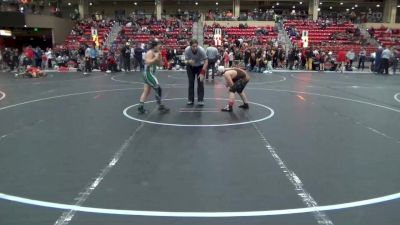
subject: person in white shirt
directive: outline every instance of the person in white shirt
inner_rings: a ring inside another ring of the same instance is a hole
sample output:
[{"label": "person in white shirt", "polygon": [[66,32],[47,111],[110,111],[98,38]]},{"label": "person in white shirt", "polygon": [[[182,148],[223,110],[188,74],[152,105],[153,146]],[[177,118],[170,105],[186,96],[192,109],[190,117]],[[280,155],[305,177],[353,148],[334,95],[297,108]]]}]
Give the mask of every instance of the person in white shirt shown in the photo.
[{"label": "person in white shirt", "polygon": [[370,54],[371,65],[370,63],[370,69],[371,71],[375,71],[375,67],[374,69],[375,65],[375,62],[376,54],[377,53],[373,52]]},{"label": "person in white shirt", "polygon": [[52,68],[52,62],[53,56],[52,49],[50,48],[48,48],[45,54],[47,59],[47,68],[50,69]]},{"label": "person in white shirt", "polygon": [[389,62],[392,57],[392,53],[388,47],[386,47],[384,51],[382,53],[382,67],[384,71],[384,74],[388,75],[389,66]]},{"label": "person in white shirt", "polygon": [[352,48],[351,50],[347,52],[346,57],[349,61],[349,64],[348,64],[351,68],[353,63],[353,62],[355,58],[355,54]]},{"label": "person in white shirt", "polygon": [[229,67],[232,67],[233,62],[234,58],[234,54],[233,51],[230,51],[229,54]]}]

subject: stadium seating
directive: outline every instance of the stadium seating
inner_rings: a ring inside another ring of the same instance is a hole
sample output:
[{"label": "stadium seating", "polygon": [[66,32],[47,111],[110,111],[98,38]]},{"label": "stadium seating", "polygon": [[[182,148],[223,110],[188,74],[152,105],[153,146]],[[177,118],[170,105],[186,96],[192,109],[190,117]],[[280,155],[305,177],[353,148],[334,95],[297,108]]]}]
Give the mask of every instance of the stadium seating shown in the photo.
[{"label": "stadium seating", "polygon": [[119,44],[125,39],[132,41],[130,42],[147,44],[151,38],[158,38],[167,48],[174,49],[183,49],[188,46],[188,40],[190,40],[192,36],[192,28],[193,22],[187,21],[188,22],[183,22],[181,27],[174,27],[173,30],[167,31],[166,27],[170,21],[166,20],[162,20],[160,24],[155,25],[145,24],[141,24],[141,27],[145,27],[147,28],[145,32],[139,31],[135,31],[135,28],[130,26],[125,26],[122,28],[121,35],[116,39]]},{"label": "stadium seating", "polygon": [[[233,27],[226,27],[220,26],[217,24],[212,25],[214,26],[205,26],[204,29],[204,44],[212,44],[214,40],[213,39],[214,29],[217,28],[221,28],[222,33],[222,37],[226,37],[229,43],[235,42],[234,41],[239,38],[243,38],[246,41],[250,41],[254,38],[256,38],[263,44],[264,44],[273,39],[276,39],[278,34],[274,32],[273,27],[269,26],[261,27],[250,26],[245,28]],[[261,34],[257,35],[256,32],[262,30],[267,31],[268,34],[266,35]]]},{"label": "stadium seating", "polygon": [[390,47],[398,45],[400,45],[400,29],[389,29],[389,30],[385,27],[381,27],[383,28],[375,29],[375,33],[374,36],[377,41],[384,47]]},{"label": "stadium seating", "polygon": [[[315,22],[310,21],[306,22],[299,20],[289,20],[283,25],[287,31],[292,26],[296,28],[298,32],[302,33],[303,30],[307,30],[308,34],[309,46],[322,49],[336,53],[342,48],[348,50],[353,49],[357,55],[362,47],[364,47],[368,54],[376,50],[376,46],[361,46],[357,41],[349,40],[346,38],[341,38],[339,35],[334,41],[333,34],[335,33],[344,34],[347,32],[354,33],[355,27],[352,23],[348,22],[341,24],[332,24],[323,29]],[[292,37],[291,40],[293,44],[298,44],[296,45],[302,47],[302,41]]]}]

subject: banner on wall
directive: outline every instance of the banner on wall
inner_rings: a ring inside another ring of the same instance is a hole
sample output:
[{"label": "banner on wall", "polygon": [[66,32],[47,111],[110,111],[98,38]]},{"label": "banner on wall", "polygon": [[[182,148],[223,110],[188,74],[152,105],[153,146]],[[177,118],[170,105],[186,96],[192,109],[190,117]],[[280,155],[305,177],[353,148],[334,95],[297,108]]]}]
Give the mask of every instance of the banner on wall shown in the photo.
[{"label": "banner on wall", "polygon": [[214,40],[214,44],[217,46],[221,46],[222,44],[222,32],[221,28],[215,28],[214,30],[214,34],[213,38]]},{"label": "banner on wall", "polygon": [[92,40],[96,45],[96,47],[99,47],[99,44],[98,33],[97,29],[93,28],[91,30],[92,36]]},{"label": "banner on wall", "polygon": [[308,31],[307,30],[303,30],[302,33],[302,39],[303,47],[306,48],[309,46],[308,33]]}]

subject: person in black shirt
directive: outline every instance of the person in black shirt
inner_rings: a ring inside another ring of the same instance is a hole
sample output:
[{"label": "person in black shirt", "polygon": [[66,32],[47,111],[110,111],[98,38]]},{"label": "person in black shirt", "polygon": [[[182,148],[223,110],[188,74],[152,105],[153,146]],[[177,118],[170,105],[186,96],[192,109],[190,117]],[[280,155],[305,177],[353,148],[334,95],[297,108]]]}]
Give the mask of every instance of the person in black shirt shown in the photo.
[{"label": "person in black shirt", "polygon": [[250,58],[249,70],[252,71],[253,71],[256,65],[256,54],[253,52],[252,51]]},{"label": "person in black shirt", "polygon": [[143,49],[141,48],[139,43],[137,43],[135,48],[134,51],[134,69],[136,72],[136,69],[139,65],[139,69],[141,72],[144,68],[142,53],[143,53]]},{"label": "person in black shirt", "polygon": [[130,72],[131,68],[130,67],[130,54],[131,56],[130,44],[127,42],[125,46],[121,49],[121,55],[123,60],[123,64],[125,72]]},{"label": "person in black shirt", "polygon": [[247,48],[244,53],[244,62],[246,69],[247,67],[248,66],[251,54],[250,50]]}]

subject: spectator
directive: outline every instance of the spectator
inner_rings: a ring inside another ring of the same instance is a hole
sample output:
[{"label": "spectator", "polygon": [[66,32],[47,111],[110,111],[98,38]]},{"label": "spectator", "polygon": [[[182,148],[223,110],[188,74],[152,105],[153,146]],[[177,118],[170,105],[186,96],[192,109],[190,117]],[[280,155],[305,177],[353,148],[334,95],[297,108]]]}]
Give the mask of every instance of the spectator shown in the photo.
[{"label": "spectator", "polygon": [[130,72],[131,71],[130,64],[130,59],[131,53],[130,44],[128,41],[123,48],[121,50],[121,55],[123,62],[124,71],[126,72]]},{"label": "spectator", "polygon": [[351,50],[350,50],[346,53],[346,57],[348,61],[348,64],[347,64],[349,68],[351,68],[354,60],[355,58],[355,54],[352,48]]},{"label": "spectator", "polygon": [[361,48],[361,49],[359,53],[359,58],[358,69],[359,71],[361,67],[362,71],[364,71],[364,65],[366,57],[366,52],[365,48]]},{"label": "spectator", "polygon": [[140,45],[140,43],[136,43],[136,46],[134,50],[134,69],[136,72],[136,69],[139,65],[139,70],[142,71],[144,70],[144,66],[142,58],[143,50]]},{"label": "spectator", "polygon": [[311,48],[308,48],[305,53],[306,59],[306,70],[312,70],[313,66],[313,52]]},{"label": "spectator", "polygon": [[346,53],[343,49],[342,47],[338,53],[337,57],[337,61],[338,65],[336,71],[340,70],[342,74],[344,71],[344,70],[346,59]]},{"label": "spectator", "polygon": [[219,58],[220,57],[219,54],[218,49],[214,46],[216,45],[212,45],[206,48],[206,53],[208,61],[208,67],[206,73],[206,78],[208,81],[208,77],[209,75],[208,70],[211,69],[211,76],[212,80],[214,80],[215,72],[216,72],[216,68],[215,64]]},{"label": "spectator", "polygon": [[232,67],[234,58],[234,54],[233,51],[230,51],[229,54],[229,67]]},{"label": "spectator", "polygon": [[384,74],[388,75],[389,62],[392,57],[392,54],[389,48],[387,46],[384,51],[383,49],[383,51],[381,56],[382,60],[382,66],[381,64],[382,69],[380,70],[383,70]]},{"label": "spectator", "polygon": [[52,49],[50,48],[48,48],[45,54],[47,59],[47,68],[50,69],[52,68],[52,62],[53,56]]},{"label": "spectator", "polygon": [[394,49],[393,52],[393,65],[392,63],[393,71],[393,75],[397,74],[396,73],[397,68],[400,56],[399,54],[400,52],[396,49]]},{"label": "spectator", "polygon": [[98,65],[97,57],[98,55],[97,48],[96,50],[95,44],[93,44],[91,49],[90,54],[92,62],[93,63],[92,68],[98,69],[99,68]]},{"label": "spectator", "polygon": [[227,48],[224,52],[223,58],[224,62],[224,67],[226,68],[230,67],[229,64],[229,60],[230,62],[229,57],[230,59],[229,55],[228,50]]},{"label": "spectator", "polygon": [[377,52],[376,50],[375,59],[375,71],[377,74],[381,74],[382,73],[382,69],[381,65],[382,61],[382,54],[383,50],[382,46],[379,46]]},{"label": "spectator", "polygon": [[[91,53],[91,51],[92,51],[90,46],[87,46],[86,51],[85,49],[85,54],[84,61],[85,65],[83,70],[83,74],[86,75],[92,71]],[[61,56],[60,56],[58,57],[57,58],[57,63],[60,63],[61,59],[60,60]],[[60,67],[60,64],[59,65]]]}]

